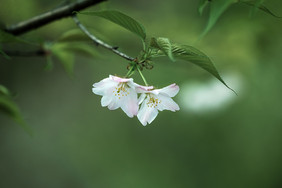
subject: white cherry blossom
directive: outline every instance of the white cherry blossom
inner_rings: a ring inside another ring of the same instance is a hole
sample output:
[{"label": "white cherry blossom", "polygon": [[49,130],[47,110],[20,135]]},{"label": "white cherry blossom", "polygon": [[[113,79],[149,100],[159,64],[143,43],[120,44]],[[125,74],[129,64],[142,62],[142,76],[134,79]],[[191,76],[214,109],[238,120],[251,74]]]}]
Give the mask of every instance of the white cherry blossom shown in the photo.
[{"label": "white cherry blossom", "polygon": [[109,78],[106,78],[97,83],[96,83],[92,86],[94,87],[92,90],[94,94],[100,95],[102,96],[101,103],[103,107],[107,106],[109,110],[114,110],[120,108],[130,117],[132,118],[133,116],[137,115],[138,111],[138,103],[137,94],[135,88],[138,85],[134,83],[132,78],[122,78],[115,76],[110,75]]},{"label": "white cherry blossom", "polygon": [[152,87],[140,86],[136,86],[136,91],[142,95],[139,98],[139,102],[137,103],[141,104],[141,106],[138,112],[137,116],[142,125],[146,126],[148,122],[149,124],[155,119],[158,114],[158,111],[169,110],[174,112],[180,109],[177,103],[174,102],[172,98],[173,97],[179,92],[179,86],[175,84],[172,84],[168,86],[161,89],[158,89],[152,90]]}]

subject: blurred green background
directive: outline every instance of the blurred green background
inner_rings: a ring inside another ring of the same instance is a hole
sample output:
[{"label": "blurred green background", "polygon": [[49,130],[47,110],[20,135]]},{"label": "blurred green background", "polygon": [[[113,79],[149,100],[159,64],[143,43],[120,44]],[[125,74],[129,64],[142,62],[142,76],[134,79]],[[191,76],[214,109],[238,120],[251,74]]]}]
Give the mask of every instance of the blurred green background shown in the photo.
[{"label": "blurred green background", "polygon": [[[213,61],[226,82],[237,91],[238,97],[208,73],[198,67],[186,62],[170,62],[165,59],[156,60],[154,70],[144,72],[148,82],[160,88],[175,82],[180,86],[180,92],[174,99],[182,109],[175,113],[168,111],[161,112],[151,125],[144,127],[139,123],[137,118],[130,119],[120,110],[111,111],[100,106],[100,97],[91,92],[92,84],[106,77],[110,74],[125,75],[128,62],[112,53],[101,48],[92,48],[98,50],[100,56],[96,58],[76,57],[73,77],[67,74],[59,62],[55,61],[55,68],[50,71],[45,71],[46,59],[42,57],[19,58],[15,57],[8,61],[0,56],[0,82],[12,91],[25,119],[33,130],[35,136],[31,137],[4,114],[0,114],[0,187],[7,188],[25,187],[34,188],[90,188],[94,187],[105,188],[169,188],[173,187],[206,188],[282,188],[282,136],[282,112],[281,107],[282,85],[282,19],[275,18],[260,11],[250,18],[250,7],[242,5],[233,5],[222,15],[213,29],[203,39],[197,40],[205,26],[208,16],[206,11],[202,17],[197,11],[199,1],[192,0],[157,1],[124,1],[112,0],[95,8],[107,8],[119,10],[135,18],[145,26],[148,35],[170,38],[174,42],[193,45],[208,55]],[[138,37],[104,19],[83,15],[78,16],[86,26],[103,35],[106,41],[132,56],[136,56],[142,47]],[[53,0],[1,0],[0,15],[1,21],[8,25],[24,20],[56,7],[60,2]],[[33,40],[55,40],[63,33],[76,27],[71,18],[60,20],[24,35]],[[282,0],[267,0],[264,4],[276,14],[282,16]],[[134,78],[138,83],[143,84],[137,73]]]}]

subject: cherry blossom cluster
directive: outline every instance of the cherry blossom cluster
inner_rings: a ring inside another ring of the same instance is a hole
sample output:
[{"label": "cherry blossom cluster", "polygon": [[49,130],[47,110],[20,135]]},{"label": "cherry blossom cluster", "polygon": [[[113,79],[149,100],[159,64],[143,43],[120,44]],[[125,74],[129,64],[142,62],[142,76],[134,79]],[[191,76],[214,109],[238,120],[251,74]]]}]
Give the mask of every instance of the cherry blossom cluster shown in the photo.
[{"label": "cherry blossom cluster", "polygon": [[177,94],[179,90],[179,86],[175,84],[170,85],[161,89],[156,89],[152,86],[143,86],[138,84],[134,82],[132,78],[122,78],[115,76],[110,75],[109,77],[104,79],[99,82],[94,84],[92,89],[93,93],[102,96],[101,103],[103,107],[108,107],[108,109],[113,110],[120,108],[131,118],[137,116],[140,122],[145,126],[149,123],[149,124],[155,119],[158,114],[158,111],[169,110],[174,112],[180,109],[179,108],[178,104],[174,102],[172,98]]}]

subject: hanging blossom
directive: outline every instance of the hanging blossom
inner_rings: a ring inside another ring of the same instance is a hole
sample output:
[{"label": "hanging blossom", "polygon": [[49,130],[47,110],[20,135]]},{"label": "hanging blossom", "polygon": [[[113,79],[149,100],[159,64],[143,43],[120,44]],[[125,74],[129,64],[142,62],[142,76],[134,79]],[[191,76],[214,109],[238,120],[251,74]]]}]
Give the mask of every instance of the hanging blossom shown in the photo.
[{"label": "hanging blossom", "polygon": [[101,103],[102,107],[108,107],[108,109],[113,110],[120,108],[130,117],[136,116],[138,112],[138,107],[139,107],[138,103],[137,94],[135,88],[140,85],[134,83],[132,78],[122,78],[115,76],[110,75],[109,78],[106,78],[97,83],[93,84],[94,88],[92,89],[93,93],[97,94],[102,96]]},{"label": "hanging blossom", "polygon": [[145,126],[146,126],[148,122],[149,124],[155,119],[158,114],[158,111],[169,110],[174,112],[180,109],[177,103],[174,102],[172,98],[173,97],[179,92],[179,86],[175,84],[172,84],[168,86],[161,89],[157,89],[151,90],[154,89],[150,86],[151,87],[144,86],[140,86],[136,87],[136,91],[141,94],[141,95],[138,101],[139,105],[141,104],[141,106],[138,112],[137,116],[140,122]]}]

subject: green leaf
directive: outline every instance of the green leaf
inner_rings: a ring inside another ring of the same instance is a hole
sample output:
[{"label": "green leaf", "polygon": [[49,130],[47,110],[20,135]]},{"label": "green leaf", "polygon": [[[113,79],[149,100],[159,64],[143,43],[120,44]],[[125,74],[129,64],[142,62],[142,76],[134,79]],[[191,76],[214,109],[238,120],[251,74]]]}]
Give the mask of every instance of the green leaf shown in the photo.
[{"label": "green leaf", "polygon": [[87,41],[90,41],[89,37],[85,34],[79,29],[74,29],[69,31],[68,31],[63,34],[58,38],[57,42],[72,42],[85,41],[83,42]]},{"label": "green leaf", "polygon": [[175,61],[172,53],[172,46],[168,38],[164,38],[160,37],[158,38],[151,38],[151,41],[150,46],[160,50],[161,51],[171,59],[169,60]]},{"label": "green leaf", "polygon": [[57,58],[59,59],[67,73],[71,74],[73,73],[74,63],[74,58],[73,54],[69,53],[71,52],[63,51],[58,51],[54,53]]},{"label": "green leaf", "polygon": [[74,73],[73,72],[74,62],[74,54],[69,51],[68,51],[64,49],[66,45],[65,44],[61,44],[57,43],[58,44],[53,45],[50,49],[52,53],[55,57],[56,56],[63,66],[66,72],[70,74]]},{"label": "green leaf", "polygon": [[9,43],[13,42],[20,43],[26,43],[30,44],[30,43],[20,38],[13,35],[2,30],[0,30],[0,43]]},{"label": "green leaf", "polygon": [[138,22],[132,18],[118,11],[112,10],[106,10],[104,11],[89,11],[79,12],[80,14],[91,15],[101,17],[106,19],[126,29],[139,36],[144,42],[146,38],[146,33],[144,27]]},{"label": "green leaf", "polygon": [[74,45],[66,45],[64,48],[65,51],[70,51],[68,52],[76,53],[80,55],[89,57],[93,58],[94,57],[98,57],[99,55],[99,54],[96,50],[96,49],[89,45],[84,43],[77,43]]},{"label": "green leaf", "polygon": [[200,38],[207,34],[217,21],[218,19],[229,6],[234,3],[235,0],[212,0],[210,3],[210,12],[208,21],[207,25],[205,29],[201,35]]},{"label": "green leaf", "polygon": [[203,11],[208,4],[209,4],[210,0],[200,0],[200,1],[199,5],[198,10],[200,14],[201,16],[203,12]]},{"label": "green leaf", "polygon": [[187,45],[176,44],[172,44],[172,52],[175,58],[183,60],[188,61],[198,66],[207,71],[217,78],[220,81],[228,88],[234,92],[235,94],[236,92],[229,87],[224,81],[219,74],[217,70],[212,62],[207,55],[195,48],[191,46]]},{"label": "green leaf", "polygon": [[10,97],[5,95],[0,94],[0,112],[1,112],[7,115],[11,118],[18,124],[30,135],[32,135],[33,134],[31,129],[26,123],[22,117],[22,116],[18,107]]},{"label": "green leaf", "polygon": [[[100,56],[94,48],[88,44],[77,42],[68,43],[66,42],[58,42],[49,47],[51,54],[52,54],[61,62],[65,69],[67,73],[72,74],[75,61],[74,63],[75,58],[75,54],[79,54],[79,55],[91,57],[91,58]],[[47,59],[47,66],[48,64],[52,65],[53,63],[49,61],[52,59]]]},{"label": "green leaf", "polygon": [[11,59],[10,56],[8,56],[5,52],[0,49],[0,54],[2,55],[7,59]]},{"label": "green leaf", "polygon": [[[85,43],[87,42],[93,44],[93,42],[85,33],[80,30],[82,29],[72,29],[62,34],[55,42],[58,43],[64,43],[77,42],[75,43],[81,42]],[[108,38],[104,35],[96,30],[89,28],[88,29],[91,33],[95,33],[95,35],[98,39],[99,38],[104,41],[108,40]]]},{"label": "green leaf", "polygon": [[0,95],[3,95],[10,96],[10,92],[9,91],[5,86],[1,85],[0,86]]},{"label": "green leaf", "polygon": [[254,5],[250,12],[250,15],[253,16],[256,14],[259,9],[259,6],[263,4],[262,3],[265,1],[263,0],[254,0]]},{"label": "green leaf", "polygon": [[274,17],[278,18],[282,18],[281,16],[278,16],[276,15],[265,6],[261,3],[263,2],[259,3],[256,2],[258,1],[251,0],[240,0],[239,3],[245,4],[249,6],[253,7],[257,9],[257,8],[262,11]]}]

